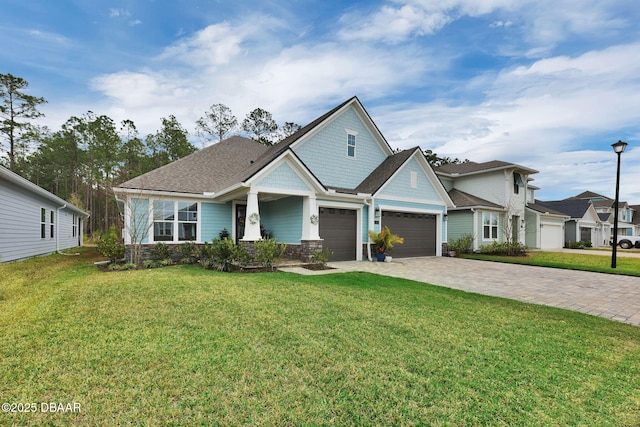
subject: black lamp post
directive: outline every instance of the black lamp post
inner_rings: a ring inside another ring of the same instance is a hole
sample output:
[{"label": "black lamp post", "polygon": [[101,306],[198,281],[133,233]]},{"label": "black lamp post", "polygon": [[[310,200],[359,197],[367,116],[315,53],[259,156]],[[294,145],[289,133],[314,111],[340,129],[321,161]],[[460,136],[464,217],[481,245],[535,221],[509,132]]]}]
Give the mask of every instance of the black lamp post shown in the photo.
[{"label": "black lamp post", "polygon": [[614,207],[614,224],[612,252],[611,268],[616,268],[616,263],[618,240],[618,235],[619,193],[620,169],[620,163],[621,155],[624,151],[628,144],[620,140],[612,145],[614,151],[617,155],[617,168],[616,185]]}]

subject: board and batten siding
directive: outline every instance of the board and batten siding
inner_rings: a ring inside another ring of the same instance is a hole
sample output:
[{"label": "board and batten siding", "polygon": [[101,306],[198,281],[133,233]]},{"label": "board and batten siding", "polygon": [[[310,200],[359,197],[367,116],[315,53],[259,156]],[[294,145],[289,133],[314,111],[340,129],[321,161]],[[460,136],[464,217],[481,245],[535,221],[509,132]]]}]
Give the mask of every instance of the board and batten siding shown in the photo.
[{"label": "board and batten siding", "polygon": [[[73,223],[78,221],[78,216],[65,209],[59,209],[64,205],[58,205],[40,195],[34,194],[11,182],[0,179],[0,262],[7,262],[19,260],[35,256],[49,254],[54,252],[79,246],[82,229],[76,225],[75,235],[73,235],[74,230]],[[44,207],[46,211],[45,217],[45,239],[41,238],[41,211]],[[54,221],[54,234],[51,238],[51,217],[53,211]]]}]

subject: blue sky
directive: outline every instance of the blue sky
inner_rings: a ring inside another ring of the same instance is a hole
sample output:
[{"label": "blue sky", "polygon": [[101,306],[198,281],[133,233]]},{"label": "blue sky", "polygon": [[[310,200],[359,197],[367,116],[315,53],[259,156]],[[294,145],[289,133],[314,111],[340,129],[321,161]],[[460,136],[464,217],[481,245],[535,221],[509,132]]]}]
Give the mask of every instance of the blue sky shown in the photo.
[{"label": "blue sky", "polygon": [[21,76],[30,82],[29,93],[47,98],[44,123],[55,130],[70,117],[82,115],[89,110],[120,120],[132,119],[143,136],[160,128],[160,118],[173,114],[192,133],[197,120],[211,104],[225,103],[240,120],[256,106],[270,111],[278,122],[292,121],[303,125],[356,94],[393,148],[430,148],[439,154],[482,162],[495,159],[517,163],[541,171],[534,175],[538,198],[547,200],[568,197],[588,190],[614,197],[616,156],[609,145],[622,138],[630,145],[622,157],[621,199],[640,205],[640,14],[636,0],[473,0],[309,1],[85,0],[0,0],[0,72]]}]

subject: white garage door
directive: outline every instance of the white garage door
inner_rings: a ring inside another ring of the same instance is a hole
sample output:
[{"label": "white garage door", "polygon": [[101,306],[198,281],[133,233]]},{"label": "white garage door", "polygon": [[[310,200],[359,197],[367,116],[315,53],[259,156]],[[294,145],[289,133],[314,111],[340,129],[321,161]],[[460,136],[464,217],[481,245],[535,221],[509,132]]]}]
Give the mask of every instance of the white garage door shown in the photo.
[{"label": "white garage door", "polygon": [[541,232],[541,240],[540,245],[541,249],[556,249],[564,247],[564,234],[562,226],[558,224],[542,223]]}]

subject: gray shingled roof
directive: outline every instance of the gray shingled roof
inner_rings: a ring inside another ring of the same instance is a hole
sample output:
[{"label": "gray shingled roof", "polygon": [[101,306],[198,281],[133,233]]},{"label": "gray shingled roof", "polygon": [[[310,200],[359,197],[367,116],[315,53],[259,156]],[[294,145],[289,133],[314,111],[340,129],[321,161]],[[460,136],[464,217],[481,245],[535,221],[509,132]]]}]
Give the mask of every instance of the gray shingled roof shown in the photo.
[{"label": "gray shingled roof", "polygon": [[600,198],[604,198],[609,200],[613,200],[606,196],[590,191],[585,191],[583,192],[570,198],[571,199],[587,199]]},{"label": "gray shingled roof", "polygon": [[244,172],[250,169],[253,165],[269,148],[252,140],[238,136],[234,136],[210,146],[171,163],[132,179],[118,186],[119,188],[201,194],[207,192],[213,192],[221,190],[233,184],[238,176],[242,176]]},{"label": "gray shingled roof", "polygon": [[498,209],[504,209],[504,207],[500,205],[472,195],[457,189],[451,189],[448,193],[454,204],[457,208],[472,207],[486,207]]},{"label": "gray shingled roof", "polygon": [[122,188],[201,194],[207,192],[217,192],[248,179],[290,148],[290,146],[339,110],[354,100],[359,100],[354,96],[311,122],[277,144],[268,147],[249,139],[238,136],[234,136],[169,164],[132,179],[118,186]]},{"label": "gray shingled roof", "polygon": [[546,214],[559,215],[564,216],[568,216],[568,214],[555,210],[547,206],[541,205],[537,203],[528,203],[526,208],[529,208],[535,211]]},{"label": "gray shingled roof", "polygon": [[529,173],[536,173],[539,171],[512,163],[496,160],[482,163],[470,162],[455,164],[448,164],[440,166],[434,169],[437,172],[452,175],[454,174],[461,175],[476,173],[496,169],[514,168],[526,171]]},{"label": "gray shingled roof", "polygon": [[536,200],[535,203],[542,206],[547,207],[554,210],[570,216],[572,218],[582,218],[590,207],[590,202],[586,199],[564,199],[566,200],[552,201],[544,201]]},{"label": "gray shingled roof", "polygon": [[354,192],[359,193],[374,194],[410,157],[418,148],[417,146],[416,148],[404,150],[386,158],[374,171],[357,186]]}]

